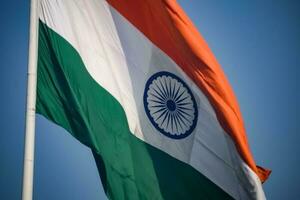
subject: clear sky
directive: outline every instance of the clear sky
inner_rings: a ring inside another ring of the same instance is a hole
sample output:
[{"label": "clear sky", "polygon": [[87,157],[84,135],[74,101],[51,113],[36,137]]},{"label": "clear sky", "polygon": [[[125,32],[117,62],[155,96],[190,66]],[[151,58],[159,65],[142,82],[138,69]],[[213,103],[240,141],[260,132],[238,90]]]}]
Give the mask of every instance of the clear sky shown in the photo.
[{"label": "clear sky", "polygon": [[[276,200],[287,199],[298,199],[300,195],[299,185],[300,177],[298,170],[300,163],[300,103],[299,77],[300,73],[300,1],[294,0],[192,0],[180,0],[179,2],[201,32],[225,71],[239,101],[248,134],[249,142],[257,164],[273,169],[270,179],[263,185],[268,199]],[[2,106],[0,120],[0,199],[7,200],[20,199],[21,191],[24,133],[28,36],[29,10],[29,1],[19,0],[1,1],[0,14],[0,55],[1,59],[0,76],[0,87],[1,95],[0,102]],[[34,188],[34,198],[45,200],[61,199],[88,200],[105,199],[96,167],[91,152],[85,147],[70,136],[67,132],[46,120],[42,116],[37,116],[36,137],[36,150]]]}]

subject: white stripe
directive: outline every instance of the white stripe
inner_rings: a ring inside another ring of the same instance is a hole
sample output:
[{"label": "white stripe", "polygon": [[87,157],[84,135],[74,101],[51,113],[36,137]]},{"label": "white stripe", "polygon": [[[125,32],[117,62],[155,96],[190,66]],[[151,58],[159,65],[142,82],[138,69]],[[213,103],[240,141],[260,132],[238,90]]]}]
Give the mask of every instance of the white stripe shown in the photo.
[{"label": "white stripe", "polygon": [[[230,137],[224,131],[219,124],[214,111],[208,100],[201,91],[170,58],[154,45],[141,33],[103,0],[69,0],[59,1],[41,0],[41,20],[67,40],[79,53],[88,71],[95,80],[119,101],[125,111],[131,132],[137,137],[146,142],[182,161],[189,164],[203,174],[236,199],[264,199],[264,194],[259,180],[255,173],[242,161]],[[184,80],[192,90],[197,102],[199,114],[197,125],[193,133],[185,139],[175,140],[164,136],[153,127],[145,113],[143,102],[143,95],[146,82],[150,76],[159,71],[169,71]]]}]

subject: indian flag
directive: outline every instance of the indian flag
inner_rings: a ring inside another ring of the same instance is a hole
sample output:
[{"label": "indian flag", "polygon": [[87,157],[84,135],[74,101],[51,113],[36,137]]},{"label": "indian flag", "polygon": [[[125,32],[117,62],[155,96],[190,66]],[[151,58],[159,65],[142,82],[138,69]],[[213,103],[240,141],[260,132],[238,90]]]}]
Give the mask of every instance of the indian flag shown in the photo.
[{"label": "indian flag", "polygon": [[242,118],[235,96],[221,68],[204,40],[184,12],[174,0],[40,0],[39,7],[38,71],[37,88],[37,112],[65,129],[82,143],[90,147],[93,153],[106,194],[109,199],[173,199],[265,199],[261,183],[267,179],[269,171],[256,165],[249,149]]}]

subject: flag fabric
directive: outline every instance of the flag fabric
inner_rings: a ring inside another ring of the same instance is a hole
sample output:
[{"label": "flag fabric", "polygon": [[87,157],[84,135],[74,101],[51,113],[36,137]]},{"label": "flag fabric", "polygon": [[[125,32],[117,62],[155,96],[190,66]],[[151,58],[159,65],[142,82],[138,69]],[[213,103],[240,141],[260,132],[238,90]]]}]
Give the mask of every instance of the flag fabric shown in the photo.
[{"label": "flag fabric", "polygon": [[223,72],[208,46],[184,12],[174,0],[48,0],[40,0],[39,13],[38,76],[37,83],[37,112],[65,129],[82,143],[90,147],[93,153],[106,194],[109,199],[266,199],[260,183],[266,180],[270,172],[256,165],[249,149],[242,118],[235,96]]}]

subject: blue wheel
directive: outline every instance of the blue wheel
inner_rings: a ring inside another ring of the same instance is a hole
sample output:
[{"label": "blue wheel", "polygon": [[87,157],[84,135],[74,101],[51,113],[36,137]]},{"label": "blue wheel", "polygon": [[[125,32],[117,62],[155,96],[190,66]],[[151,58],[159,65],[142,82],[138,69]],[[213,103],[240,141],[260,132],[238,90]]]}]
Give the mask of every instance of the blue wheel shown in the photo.
[{"label": "blue wheel", "polygon": [[161,133],[168,137],[175,139],[181,139],[186,137],[192,133],[197,123],[198,114],[197,105],[194,97],[191,91],[185,82],[175,75],[169,72],[162,71],[155,74],[150,77],[146,84],[144,92],[144,107],[147,115],[153,126]]}]

